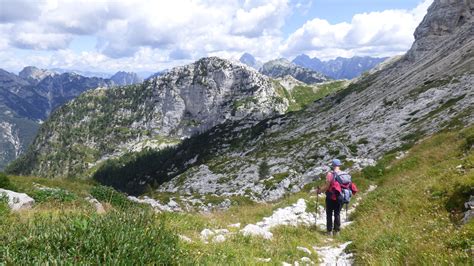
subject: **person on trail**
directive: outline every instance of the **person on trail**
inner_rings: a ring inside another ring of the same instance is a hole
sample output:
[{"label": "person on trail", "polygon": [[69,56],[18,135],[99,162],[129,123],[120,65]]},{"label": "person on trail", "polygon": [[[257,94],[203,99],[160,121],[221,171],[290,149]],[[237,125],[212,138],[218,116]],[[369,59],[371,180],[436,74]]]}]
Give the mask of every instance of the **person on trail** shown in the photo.
[{"label": "person on trail", "polygon": [[[339,159],[333,159],[332,162],[332,171],[329,171],[326,176],[326,183],[320,188],[318,188],[317,193],[326,193],[326,218],[327,232],[329,235],[336,234],[340,231],[340,224],[341,226],[340,218],[340,214],[342,207],[343,203],[342,199],[338,196],[341,192],[341,187],[335,179],[335,174],[343,173],[340,168],[343,165]],[[334,213],[334,223],[332,218]]]}]

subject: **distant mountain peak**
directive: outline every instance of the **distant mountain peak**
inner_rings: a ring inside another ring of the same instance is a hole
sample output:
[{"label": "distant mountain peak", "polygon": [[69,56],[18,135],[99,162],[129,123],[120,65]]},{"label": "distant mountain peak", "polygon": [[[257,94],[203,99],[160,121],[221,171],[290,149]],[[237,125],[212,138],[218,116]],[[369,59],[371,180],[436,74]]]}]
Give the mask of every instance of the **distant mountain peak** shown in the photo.
[{"label": "distant mountain peak", "polygon": [[262,63],[257,60],[256,59],[254,56],[246,52],[240,57],[239,61],[244,64],[258,70],[261,67]]},{"label": "distant mountain peak", "polygon": [[308,68],[321,73],[332,78],[339,79],[352,79],[359,76],[363,73],[373,68],[379,64],[388,58],[380,58],[365,56],[355,56],[351,58],[338,57],[334,59],[326,61],[323,61],[315,57],[311,59],[307,54],[302,54],[294,58],[292,62],[297,65]]},{"label": "distant mountain peak", "polygon": [[53,76],[57,74],[56,72],[44,69],[40,69],[34,66],[28,66],[23,68],[23,70],[19,72],[19,77],[20,77],[34,85],[38,84],[40,81],[49,76]]},{"label": "distant mountain peak", "polygon": [[285,58],[278,58],[270,61],[264,64],[260,69],[261,73],[274,78],[282,78],[286,76],[291,76],[296,79],[300,81],[309,84],[321,83],[329,79],[322,74],[313,70],[295,64],[291,62]]},{"label": "distant mountain peak", "polygon": [[132,72],[119,71],[112,76],[110,78],[115,84],[121,86],[126,85],[130,85],[140,83],[143,81],[136,73]]}]

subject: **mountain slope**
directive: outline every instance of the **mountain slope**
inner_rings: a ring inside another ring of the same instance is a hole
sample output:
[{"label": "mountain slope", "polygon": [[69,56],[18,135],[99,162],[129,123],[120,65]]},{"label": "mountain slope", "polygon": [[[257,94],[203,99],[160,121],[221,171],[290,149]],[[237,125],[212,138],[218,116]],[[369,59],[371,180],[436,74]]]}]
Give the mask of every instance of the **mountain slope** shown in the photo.
[{"label": "mountain slope", "polygon": [[[406,149],[419,139],[445,128],[471,125],[474,121],[474,111],[473,35],[472,4],[462,2],[450,3],[435,1],[422,24],[418,27],[417,32],[425,28],[429,29],[425,34],[415,34],[416,41],[406,55],[382,69],[362,78],[338,93],[320,100],[301,111],[263,121],[251,128],[238,130],[239,126],[234,124],[224,124],[184,143],[171,154],[163,154],[169,160],[153,175],[134,177],[134,181],[147,183],[163,191],[189,193],[214,193],[224,195],[246,195],[256,199],[274,200],[289,192],[296,192],[316,176],[328,170],[326,163],[335,156],[343,159],[348,166],[356,168],[372,164],[378,158],[389,151]],[[172,181],[160,185],[163,176]]]},{"label": "mountain slope", "polygon": [[317,58],[311,58],[304,54],[303,54],[296,57],[292,62],[297,65],[313,70],[335,79],[351,79],[355,78],[359,76],[363,73],[373,68],[387,59],[388,58],[360,57],[356,56],[351,58],[346,58],[338,57],[334,59],[326,61],[322,61]]},{"label": "mountain slope", "polygon": [[298,66],[294,64],[283,58],[270,61],[266,63],[261,67],[259,71],[263,74],[275,78],[281,78],[287,76],[291,76],[296,79],[300,81],[308,84],[312,84],[324,82],[329,80],[328,78],[321,74],[312,70]]},{"label": "mountain slope", "polygon": [[129,151],[140,150],[146,147],[161,148],[179,143],[181,139],[203,132],[226,121],[243,121],[246,127],[260,120],[270,116],[284,113],[288,107],[288,100],[280,96],[268,78],[242,65],[217,58],[204,58],[195,63],[168,71],[164,76],[146,81],[142,84],[105,90],[98,89],[82,95],[53,114],[50,120],[43,125],[38,136],[30,150],[23,158],[16,163],[18,171],[44,176],[67,176],[80,174],[95,165],[97,161],[121,155]]},{"label": "mountain slope", "polygon": [[0,136],[0,144],[3,148],[0,154],[0,169],[2,169],[11,161],[17,158],[20,154],[24,152],[33,139],[37,132],[40,123],[47,118],[54,109],[89,89],[104,86],[112,86],[112,81],[98,78],[88,78],[69,73],[59,74],[46,70],[41,70],[34,67],[26,67],[21,71],[19,76],[0,69],[0,130],[2,134]]}]

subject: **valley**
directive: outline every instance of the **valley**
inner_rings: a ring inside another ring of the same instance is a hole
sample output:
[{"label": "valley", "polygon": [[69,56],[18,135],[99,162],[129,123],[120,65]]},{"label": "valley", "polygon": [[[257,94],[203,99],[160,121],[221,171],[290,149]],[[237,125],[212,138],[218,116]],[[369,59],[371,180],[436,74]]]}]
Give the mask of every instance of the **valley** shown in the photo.
[{"label": "valley", "polygon": [[[357,56],[323,61],[305,54],[303,48],[293,60],[282,58],[263,61],[246,52],[238,60],[207,54],[199,59],[143,77],[134,72],[119,71],[112,75],[82,70],[81,73],[26,67],[18,75],[0,69],[0,169],[5,170],[0,175],[0,264],[46,264],[279,265],[445,265],[469,265],[473,259],[474,235],[474,26],[472,1],[433,0],[414,33],[414,41],[405,54],[392,57]],[[341,212],[342,230],[326,231],[326,195],[315,193],[326,181],[326,174],[338,166],[351,175],[359,190]],[[288,39],[293,41],[313,24],[326,25],[320,20],[308,23]],[[169,56],[186,57],[188,52],[177,48]],[[342,22],[336,26],[343,31],[350,25]],[[375,13],[354,16],[354,22]],[[243,28],[232,28],[236,32],[243,33]],[[322,45],[316,38],[311,44]]]}]

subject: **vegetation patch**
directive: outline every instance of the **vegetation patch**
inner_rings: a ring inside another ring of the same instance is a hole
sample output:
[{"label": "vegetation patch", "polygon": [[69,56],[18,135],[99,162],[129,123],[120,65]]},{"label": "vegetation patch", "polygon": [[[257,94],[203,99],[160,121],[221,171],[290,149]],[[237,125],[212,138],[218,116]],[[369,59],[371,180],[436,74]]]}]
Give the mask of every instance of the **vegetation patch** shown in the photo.
[{"label": "vegetation patch", "polygon": [[456,83],[460,81],[454,78],[455,77],[450,77],[450,78],[431,80],[425,81],[422,85],[410,91],[409,96],[412,97],[423,93],[433,88],[436,88],[444,86],[451,83]]},{"label": "vegetation patch", "polygon": [[127,209],[133,206],[135,206],[138,204],[131,202],[131,201],[127,199],[126,195],[117,191],[110,187],[104,186],[96,186],[92,188],[90,192],[93,197],[102,202],[108,203],[114,207],[120,209]]},{"label": "vegetation patch", "polygon": [[[456,264],[469,264],[472,260],[471,248],[474,244],[474,219],[464,225],[459,224],[460,215],[452,215],[463,211],[463,204],[473,192],[474,168],[471,163],[474,159],[472,151],[465,152],[466,137],[474,133],[474,126],[461,131],[441,133],[414,146],[405,158],[398,160],[394,159],[392,154],[382,160],[374,167],[363,169],[362,174],[379,182],[379,187],[362,201],[354,215],[355,223],[342,232],[344,239],[352,240],[351,251],[355,253],[357,264]],[[456,168],[462,164],[463,169]]]},{"label": "vegetation patch", "polygon": [[9,190],[16,190],[16,188],[11,182],[9,178],[6,174],[0,172],[0,188],[6,189]]},{"label": "vegetation patch", "polygon": [[77,199],[77,195],[66,190],[62,189],[52,189],[46,188],[48,189],[41,189],[37,190],[30,195],[35,199],[35,201],[39,203],[48,201],[69,202],[70,202]]},{"label": "vegetation patch", "polygon": [[184,263],[189,260],[184,251],[180,248],[178,237],[166,228],[165,221],[150,212],[132,211],[134,212],[112,212],[105,215],[94,215],[61,213],[59,216],[39,215],[26,222],[11,216],[8,224],[2,224],[0,238],[0,260],[8,264],[17,265],[46,264],[108,264],[112,265],[133,264],[150,264],[175,265],[179,262]]}]

